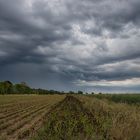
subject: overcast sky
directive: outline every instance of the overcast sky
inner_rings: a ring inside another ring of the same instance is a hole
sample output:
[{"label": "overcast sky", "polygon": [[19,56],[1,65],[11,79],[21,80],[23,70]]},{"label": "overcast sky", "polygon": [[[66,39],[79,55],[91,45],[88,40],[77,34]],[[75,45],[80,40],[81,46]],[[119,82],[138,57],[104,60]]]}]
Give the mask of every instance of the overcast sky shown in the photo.
[{"label": "overcast sky", "polygon": [[140,92],[140,0],[0,0],[0,80],[9,80],[15,83],[23,81],[27,82],[32,87],[49,89],[64,90],[77,90],[103,92]]}]

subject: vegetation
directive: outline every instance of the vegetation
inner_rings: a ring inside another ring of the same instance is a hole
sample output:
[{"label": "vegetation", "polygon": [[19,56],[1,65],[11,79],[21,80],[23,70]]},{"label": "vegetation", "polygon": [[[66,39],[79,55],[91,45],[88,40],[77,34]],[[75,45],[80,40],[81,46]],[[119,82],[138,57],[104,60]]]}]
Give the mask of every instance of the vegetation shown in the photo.
[{"label": "vegetation", "polygon": [[13,85],[10,81],[6,81],[4,82],[0,82],[0,94],[11,94],[13,89]]},{"label": "vegetation", "polygon": [[55,108],[51,110],[50,114],[48,114],[47,119],[45,122],[45,126],[43,127],[35,138],[32,139],[35,140],[42,140],[46,139],[43,137],[47,136],[46,138],[50,140],[61,139],[73,139],[77,140],[78,139],[80,140],[86,138],[92,138],[94,135],[94,128],[97,122],[95,121],[93,116],[87,109],[83,108],[82,102],[72,96],[67,96],[63,101],[58,104]]},{"label": "vegetation", "polygon": [[109,100],[103,99],[94,98],[94,96],[84,95],[79,94],[59,95],[35,95],[0,95],[0,140],[47,140],[60,140],[64,139],[71,140],[124,140],[140,140],[140,105],[136,104],[116,103]]},{"label": "vegetation", "polygon": [[64,94],[83,94],[83,93],[82,91],[74,92],[73,91],[65,92],[64,91],[62,92],[54,90],[50,90],[42,89],[39,88],[39,89],[30,88],[25,82],[20,82],[22,83],[16,84],[14,85],[12,82],[8,81],[3,81],[5,82],[0,82],[0,94],[4,95],[7,94],[40,94],[44,95],[49,94],[61,94],[59,95]]},{"label": "vegetation", "polygon": [[13,94],[11,93],[19,94],[26,93],[27,94],[31,94],[33,92],[31,88],[24,82],[22,82],[19,84],[15,84],[15,85],[11,83],[13,82],[7,81],[3,81],[5,82],[0,82],[0,94],[4,94],[2,95],[7,94]]},{"label": "vegetation", "polygon": [[101,99],[107,99],[111,101],[113,101],[119,103],[119,102],[122,103],[135,104],[139,104],[140,102],[140,94],[95,94],[91,96]]},{"label": "vegetation", "polygon": [[91,98],[83,96],[79,96],[78,99],[83,102],[84,106],[84,107],[88,108],[98,122],[100,127],[99,131],[101,136],[102,136],[101,140],[105,139],[106,140],[139,140],[140,138],[140,107],[139,105],[131,104],[131,105],[124,103],[118,103],[112,102],[108,100],[100,100],[96,98]]},{"label": "vegetation", "polygon": [[106,100],[100,100],[96,98],[89,98],[89,96],[74,95],[72,96],[68,96],[55,107],[50,112],[46,117],[46,120],[44,120],[44,127],[42,127],[36,136],[30,140],[46,140],[44,139],[53,140],[60,140],[64,139],[71,140],[126,140],[139,140],[140,138],[140,106],[130,105],[126,104],[118,103],[117,104]]}]

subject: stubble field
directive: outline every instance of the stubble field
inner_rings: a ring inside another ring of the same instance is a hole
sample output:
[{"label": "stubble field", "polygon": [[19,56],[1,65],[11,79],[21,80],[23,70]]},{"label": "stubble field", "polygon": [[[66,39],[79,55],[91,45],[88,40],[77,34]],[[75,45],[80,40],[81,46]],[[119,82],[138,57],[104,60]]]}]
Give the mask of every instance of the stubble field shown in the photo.
[{"label": "stubble field", "polygon": [[41,127],[46,114],[53,106],[64,98],[64,96],[54,95],[41,96],[35,95],[3,95],[5,96],[0,96],[0,139],[3,140],[10,140],[27,139],[36,133],[37,130]]}]

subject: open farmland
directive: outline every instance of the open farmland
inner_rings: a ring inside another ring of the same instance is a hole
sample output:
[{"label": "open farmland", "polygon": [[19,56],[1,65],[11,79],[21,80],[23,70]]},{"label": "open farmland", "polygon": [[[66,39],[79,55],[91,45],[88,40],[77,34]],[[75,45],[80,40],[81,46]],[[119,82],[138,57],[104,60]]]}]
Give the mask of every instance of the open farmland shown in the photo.
[{"label": "open farmland", "polygon": [[3,140],[9,140],[26,139],[33,135],[42,125],[43,120],[48,111],[50,110],[52,106],[53,106],[64,98],[64,96],[56,95],[39,96],[33,95],[7,95],[3,96],[0,96],[0,139]]},{"label": "open farmland", "polygon": [[11,95],[6,95],[0,96],[0,140],[140,140],[140,105],[138,104],[116,103],[106,99],[99,99],[93,96],[83,95],[76,95],[71,95]]}]

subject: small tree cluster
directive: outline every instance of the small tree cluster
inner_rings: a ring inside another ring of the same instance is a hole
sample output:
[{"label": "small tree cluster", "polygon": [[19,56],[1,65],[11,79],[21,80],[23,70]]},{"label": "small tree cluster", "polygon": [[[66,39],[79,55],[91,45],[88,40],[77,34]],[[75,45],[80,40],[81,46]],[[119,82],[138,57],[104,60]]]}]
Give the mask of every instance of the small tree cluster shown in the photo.
[{"label": "small tree cluster", "polygon": [[11,83],[13,82],[7,81],[3,81],[5,82],[0,82],[0,94],[13,94],[11,93],[18,94],[24,94],[24,93],[28,94],[32,93],[32,89],[25,83],[23,83],[23,82],[19,84],[15,84],[15,85]]}]

